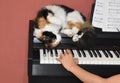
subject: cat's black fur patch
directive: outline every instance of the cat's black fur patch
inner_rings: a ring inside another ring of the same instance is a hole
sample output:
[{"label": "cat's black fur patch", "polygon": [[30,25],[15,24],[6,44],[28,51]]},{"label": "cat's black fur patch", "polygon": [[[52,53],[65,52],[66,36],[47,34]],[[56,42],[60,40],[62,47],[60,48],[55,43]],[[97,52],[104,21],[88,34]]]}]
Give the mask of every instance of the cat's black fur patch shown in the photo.
[{"label": "cat's black fur patch", "polygon": [[65,10],[66,14],[70,13],[68,12],[73,12],[75,10],[64,5],[58,5]]},{"label": "cat's black fur patch", "polygon": [[46,19],[47,19],[48,13],[50,13],[54,15],[54,13],[52,11],[45,8],[44,8],[40,10],[37,15],[36,20],[37,22],[38,18],[43,17]]},{"label": "cat's black fur patch", "polygon": [[[85,47],[90,48],[88,47],[93,47],[95,43],[96,35],[97,34],[93,31],[90,30],[86,31],[82,37],[76,42],[75,41],[75,45],[79,48],[80,48],[83,47],[81,48]],[[79,31],[78,34],[80,35],[82,32],[83,31]]]},{"label": "cat's black fur patch", "polygon": [[53,16],[54,14],[52,11],[45,8],[41,9],[40,12],[39,10],[35,19],[35,27],[38,28],[38,19],[42,17],[43,17],[47,20],[48,13],[51,13]]},{"label": "cat's black fur patch", "polygon": [[[58,5],[61,7],[65,10],[66,14],[67,14],[74,11],[75,10],[64,5]],[[85,21],[86,21],[86,17],[81,13],[80,13],[82,17],[84,20]]]},{"label": "cat's black fur patch", "polygon": [[55,39],[56,39],[56,34],[55,36],[52,32],[46,31],[41,34],[46,38],[43,40],[41,40],[45,43],[52,43],[52,40]]}]

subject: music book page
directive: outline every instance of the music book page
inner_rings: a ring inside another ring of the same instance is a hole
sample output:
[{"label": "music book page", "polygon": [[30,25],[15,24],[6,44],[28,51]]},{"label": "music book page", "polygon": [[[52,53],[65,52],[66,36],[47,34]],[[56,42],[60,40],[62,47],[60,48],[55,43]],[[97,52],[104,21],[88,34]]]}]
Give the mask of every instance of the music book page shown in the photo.
[{"label": "music book page", "polygon": [[108,32],[106,31],[111,32],[120,32],[120,0],[96,0],[95,9],[94,10],[92,24],[94,27],[102,28],[103,31]]}]

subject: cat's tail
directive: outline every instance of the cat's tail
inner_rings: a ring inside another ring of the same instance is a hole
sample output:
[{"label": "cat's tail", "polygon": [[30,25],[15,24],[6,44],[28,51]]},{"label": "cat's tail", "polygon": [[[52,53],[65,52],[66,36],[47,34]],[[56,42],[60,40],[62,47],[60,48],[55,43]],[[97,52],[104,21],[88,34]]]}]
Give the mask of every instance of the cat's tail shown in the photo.
[{"label": "cat's tail", "polygon": [[94,41],[96,37],[95,29],[94,28],[89,21],[86,21],[82,26],[81,30],[75,35],[72,37],[73,42],[74,42],[81,47],[83,47],[90,46],[94,44]]}]

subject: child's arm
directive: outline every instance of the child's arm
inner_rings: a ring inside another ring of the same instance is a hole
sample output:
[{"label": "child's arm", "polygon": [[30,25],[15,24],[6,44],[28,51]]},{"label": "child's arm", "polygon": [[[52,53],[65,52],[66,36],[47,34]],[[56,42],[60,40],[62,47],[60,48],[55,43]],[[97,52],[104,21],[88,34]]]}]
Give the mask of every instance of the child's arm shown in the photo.
[{"label": "child's arm", "polygon": [[91,73],[83,69],[77,65],[78,61],[78,59],[75,59],[73,58],[71,53],[70,50],[67,50],[66,53],[62,54],[61,54],[59,58],[56,59],[61,62],[64,67],[69,71],[71,72],[82,81],[85,83],[120,83],[120,75],[114,76],[106,79]]},{"label": "child's arm", "polygon": [[105,82],[106,80],[105,79],[101,77],[86,71],[86,70],[83,69],[78,66],[75,66],[71,68],[70,71],[71,72],[82,81],[85,83],[107,83]]}]

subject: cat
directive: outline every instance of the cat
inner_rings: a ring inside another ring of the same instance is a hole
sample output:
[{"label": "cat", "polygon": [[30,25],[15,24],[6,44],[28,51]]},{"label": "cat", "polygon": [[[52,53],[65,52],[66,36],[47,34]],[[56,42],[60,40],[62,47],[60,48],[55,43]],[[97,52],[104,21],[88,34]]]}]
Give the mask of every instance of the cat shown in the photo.
[{"label": "cat", "polygon": [[[85,24],[86,20],[84,16],[80,12],[76,10],[71,8],[64,5],[48,5],[44,7],[39,11],[38,12],[38,13],[35,19],[35,32],[36,36],[39,40],[43,41],[46,47],[55,47],[59,44],[61,40],[61,35],[60,37],[59,31],[64,34],[65,34],[69,37],[72,37],[72,40],[75,42],[79,41],[79,39],[83,36],[85,31],[88,29],[94,30],[92,29],[94,28],[84,27],[82,26]],[[83,31],[80,33],[78,32]]]},{"label": "cat", "polygon": [[61,34],[60,36],[59,31],[61,27],[61,26],[55,24],[49,23],[50,24],[46,24],[43,28],[37,29],[36,27],[34,30],[36,38],[37,38],[44,43],[45,47],[50,48],[48,47],[52,48],[55,47],[60,43],[61,39]]}]

